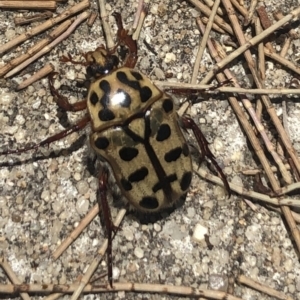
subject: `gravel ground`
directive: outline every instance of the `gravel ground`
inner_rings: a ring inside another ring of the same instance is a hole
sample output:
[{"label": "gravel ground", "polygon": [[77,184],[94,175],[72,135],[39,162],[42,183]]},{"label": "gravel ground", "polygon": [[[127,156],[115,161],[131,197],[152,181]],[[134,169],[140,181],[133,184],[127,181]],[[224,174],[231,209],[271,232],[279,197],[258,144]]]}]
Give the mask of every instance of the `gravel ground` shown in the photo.
[{"label": "gravel ground", "polygon": [[[140,221],[132,214],[127,214],[113,243],[114,274],[115,280],[145,283],[157,283],[188,286],[196,288],[220,288],[246,300],[273,298],[236,283],[237,275],[242,274],[285,293],[294,299],[300,299],[300,266],[296,251],[281,215],[257,203],[255,212],[235,193],[228,199],[223,189],[194,175],[191,187],[184,204],[172,212],[153,222]],[[79,279],[93,258],[104,238],[100,221],[97,217],[56,262],[48,256],[80,221],[96,202],[97,179],[89,170],[88,130],[64,138],[39,151],[0,157],[0,249],[21,282],[67,284]],[[84,77],[83,66],[60,63],[59,57],[69,52],[78,61],[81,53],[93,50],[104,42],[99,19],[91,28],[84,23],[66,40],[44,57],[32,64],[23,72],[12,79],[0,81],[0,140],[1,150],[9,145],[14,149],[28,143],[35,143],[62,130],[82,117],[81,113],[64,113],[58,110],[49,91],[47,79],[43,79],[22,91],[16,92],[14,85],[50,61],[61,75],[56,83],[73,103],[84,97],[83,90],[76,88],[76,79]],[[193,17],[197,16],[197,10],[187,1],[152,1],[139,43],[139,59],[137,68],[153,80],[190,81],[199,41],[199,33]],[[256,166],[255,158],[225,96],[218,96],[218,101],[212,99],[193,105],[190,114],[201,126],[219,163],[230,181],[252,190],[252,178],[242,175],[241,170]],[[17,12],[0,10],[0,39],[3,43],[26,31],[28,27],[14,27],[13,18]],[[291,74],[269,59],[267,65],[267,87],[285,86],[290,82]],[[296,149],[300,150],[300,135],[299,126],[300,104],[287,101],[290,134]],[[138,1],[117,1],[108,1],[107,12],[120,11],[127,26],[132,24]],[[116,294],[103,294],[102,299],[184,299],[174,296],[120,292]],[[265,4],[269,13],[278,8],[286,13],[300,5],[299,1],[275,1],[265,0]],[[232,69],[241,80],[241,86],[247,87],[249,76],[237,59]],[[197,242],[192,238],[196,228],[207,231],[209,242]],[[1,58],[6,62],[24,52],[30,42]],[[199,70],[204,74],[214,64],[206,54]],[[288,55],[288,59],[297,59],[296,50],[300,40],[296,40]],[[0,268],[0,283],[9,283],[6,276]],[[98,275],[106,271],[106,260],[103,260]],[[99,295],[84,296],[84,299],[100,299]],[[119,208],[112,206],[112,213],[115,217]],[[150,44],[154,51],[148,50],[143,40]],[[276,107],[281,115],[281,106],[279,101]],[[46,34],[31,39],[35,42]],[[58,11],[62,11],[65,6],[59,5]],[[111,16],[111,22],[115,31],[115,23]],[[96,10],[96,4],[92,1],[91,6]],[[74,5],[75,1],[68,1],[68,5]],[[192,136],[188,136],[190,142],[194,143]],[[40,295],[31,299],[41,299]]]}]

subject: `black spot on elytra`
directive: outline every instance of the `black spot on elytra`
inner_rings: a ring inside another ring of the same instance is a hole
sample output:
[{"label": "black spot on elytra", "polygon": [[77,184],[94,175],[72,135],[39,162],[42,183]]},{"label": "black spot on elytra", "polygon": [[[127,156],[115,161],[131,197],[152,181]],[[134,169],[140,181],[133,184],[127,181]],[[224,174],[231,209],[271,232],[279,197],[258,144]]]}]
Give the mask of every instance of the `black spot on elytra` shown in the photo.
[{"label": "black spot on elytra", "polygon": [[171,174],[161,181],[157,182],[153,187],[152,190],[155,194],[158,190],[165,188],[164,187],[177,180],[177,175],[175,174]]},{"label": "black spot on elytra", "polygon": [[110,83],[106,80],[105,81],[104,79],[100,81],[99,84],[100,89],[104,91],[103,92],[106,94],[109,94],[111,91]]},{"label": "black spot on elytra", "polygon": [[102,149],[103,150],[107,148],[109,144],[109,142],[107,138],[105,137],[98,137],[95,141],[95,145],[98,149]]},{"label": "black spot on elytra", "polygon": [[131,73],[134,78],[139,81],[143,79],[142,75],[138,72],[134,71],[131,71]]},{"label": "black spot on elytra", "polygon": [[138,182],[144,180],[144,179],[148,174],[148,169],[145,167],[143,167],[139,169],[132,173],[128,178],[129,181],[132,182]]},{"label": "black spot on elytra", "polygon": [[165,161],[168,162],[176,161],[180,156],[182,152],[182,148],[180,147],[176,147],[178,148],[175,148],[166,153],[164,157]]},{"label": "black spot on elytra", "polygon": [[192,172],[186,172],[182,177],[180,182],[180,186],[182,191],[186,191],[189,187],[192,179]]},{"label": "black spot on elytra", "polygon": [[182,148],[184,156],[186,156],[186,158],[189,154],[190,153],[188,145],[185,143]]},{"label": "black spot on elytra", "polygon": [[109,109],[105,108],[104,109],[99,111],[98,116],[101,121],[110,121],[114,119],[115,117],[114,113]]},{"label": "black spot on elytra", "polygon": [[141,86],[138,80],[140,80],[142,79],[142,75],[137,72],[133,72],[133,70],[131,73],[137,80],[129,80],[125,72],[121,71],[116,72],[116,76],[120,82],[138,91],[139,91],[140,95],[141,102],[143,102],[143,103],[149,100],[152,96],[152,90],[148,87],[147,86],[141,87]]},{"label": "black spot on elytra", "polygon": [[132,186],[130,182],[124,178],[122,178],[120,182],[121,182],[121,184],[125,191],[130,191],[132,188]]},{"label": "black spot on elytra", "polygon": [[118,89],[117,92],[117,94],[122,94],[122,98],[124,98],[123,100],[118,103],[121,107],[129,108],[131,104],[132,100],[129,94],[125,91],[121,89]]},{"label": "black spot on elytra", "polygon": [[155,197],[145,196],[147,197],[143,197],[141,201],[140,200],[139,204],[142,208],[149,209],[155,209],[157,208],[159,204],[157,199]]},{"label": "black spot on elytra", "polygon": [[173,101],[170,99],[165,99],[163,103],[163,108],[166,113],[168,113],[173,110]]},{"label": "black spot on elytra", "polygon": [[92,92],[90,98],[90,102],[94,105],[96,105],[97,104],[99,100],[98,95],[94,92]]},{"label": "black spot on elytra", "polygon": [[159,128],[156,136],[156,140],[161,142],[162,141],[163,141],[169,138],[171,133],[171,130],[169,125],[167,124],[162,124]]},{"label": "black spot on elytra", "polygon": [[119,71],[116,74],[116,76],[120,82],[136,90],[140,90],[140,85],[138,81],[133,80],[129,80],[125,72]]},{"label": "black spot on elytra", "polygon": [[141,100],[143,103],[149,100],[152,96],[152,91],[149,87],[145,86],[143,87],[139,90],[140,92],[140,96]]},{"label": "black spot on elytra", "polygon": [[138,149],[131,147],[123,147],[123,148],[119,150],[119,156],[120,156],[122,160],[126,161],[130,161],[135,158],[138,154],[139,153]]}]

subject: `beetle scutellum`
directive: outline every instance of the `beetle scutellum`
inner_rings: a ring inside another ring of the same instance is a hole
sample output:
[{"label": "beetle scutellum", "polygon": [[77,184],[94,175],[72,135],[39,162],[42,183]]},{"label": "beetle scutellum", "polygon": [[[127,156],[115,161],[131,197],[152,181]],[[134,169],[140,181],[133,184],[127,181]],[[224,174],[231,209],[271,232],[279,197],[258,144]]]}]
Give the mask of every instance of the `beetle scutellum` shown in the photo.
[{"label": "beetle scutellum", "polygon": [[[50,87],[59,107],[67,111],[78,111],[88,109],[85,117],[70,128],[51,137],[35,145],[11,151],[3,151],[0,155],[19,153],[47,145],[85,127],[89,123],[91,123],[90,143],[99,157],[110,165],[119,188],[131,206],[140,211],[148,213],[157,212],[172,206],[183,196],[187,193],[192,179],[192,166],[189,148],[180,126],[185,130],[191,129],[195,135],[200,148],[202,158],[206,157],[212,162],[219,173],[230,196],[230,190],[226,178],[208,147],[208,143],[199,128],[191,118],[184,116],[180,118],[176,112],[172,98],[167,94],[159,89],[144,75],[134,69],[137,61],[137,44],[123,27],[120,14],[114,13],[118,25],[117,44],[126,46],[129,52],[122,67],[118,67],[119,61],[115,55],[116,49],[108,52],[103,46],[86,54],[87,75],[91,81],[86,100],[72,104],[55,90],[51,78]],[[110,212],[107,202],[107,189],[108,173],[104,167],[99,176],[99,204],[102,208],[108,241],[108,279],[112,286],[112,253],[111,246],[113,233],[116,231],[111,220]]]}]

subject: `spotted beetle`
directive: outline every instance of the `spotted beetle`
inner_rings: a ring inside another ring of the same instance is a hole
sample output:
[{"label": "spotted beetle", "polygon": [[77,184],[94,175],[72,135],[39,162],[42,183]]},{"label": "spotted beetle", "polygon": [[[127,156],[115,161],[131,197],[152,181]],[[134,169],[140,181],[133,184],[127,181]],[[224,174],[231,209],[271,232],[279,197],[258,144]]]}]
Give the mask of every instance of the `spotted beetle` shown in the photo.
[{"label": "spotted beetle", "polygon": [[[173,100],[170,95],[162,91],[151,82],[145,75],[134,69],[138,58],[137,53],[137,44],[123,27],[120,13],[113,13],[118,26],[117,37],[117,46],[111,51],[102,46],[93,51],[85,54],[89,85],[87,99],[71,105],[66,97],[61,96],[54,87],[52,74],[49,80],[50,89],[59,107],[66,111],[76,111],[87,110],[87,114],[78,122],[71,127],[34,145],[15,150],[1,152],[0,155],[18,153],[41,147],[61,139],[70,134],[81,130],[90,123],[91,127],[90,142],[92,147],[101,160],[106,161],[110,166],[121,193],[136,210],[148,213],[157,212],[173,206],[179,199],[187,193],[192,179],[192,161],[188,145],[182,130],[192,129],[201,151],[201,159],[208,158],[213,164],[221,177],[227,191],[230,197],[230,189],[226,178],[209,148],[208,143],[200,129],[190,117],[185,116],[179,117],[175,109]],[[108,179],[108,170],[104,167],[99,173],[99,205],[102,209],[108,242],[108,280],[112,287],[112,239],[117,230],[112,223],[110,211],[107,201]],[[119,60],[115,54],[116,48],[121,45],[128,48],[128,54],[123,65],[119,68]]]}]

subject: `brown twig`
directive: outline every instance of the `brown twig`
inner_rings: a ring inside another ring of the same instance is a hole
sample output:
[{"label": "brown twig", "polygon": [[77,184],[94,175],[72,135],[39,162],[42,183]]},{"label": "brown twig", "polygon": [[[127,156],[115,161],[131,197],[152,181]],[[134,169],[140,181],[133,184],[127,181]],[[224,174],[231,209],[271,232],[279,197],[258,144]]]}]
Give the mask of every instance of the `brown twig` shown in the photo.
[{"label": "brown twig", "polygon": [[88,12],[83,12],[83,13],[79,15],[76,19],[67,30],[48,45],[41,50],[37,53],[25,61],[9,72],[5,75],[6,78],[11,76],[19,72],[34,61],[40,57],[44,55],[50,51],[58,44],[69,36],[76,28],[79,24],[88,18],[90,13]]},{"label": "brown twig", "polygon": [[74,19],[70,18],[72,19],[67,20],[60,25],[56,28],[44,39],[38,42],[33,46],[26,51],[26,53],[20,56],[13,59],[6,64],[0,68],[0,77],[4,76],[5,74],[25,61],[43,49],[47,45],[52,41],[63,33],[71,24]]},{"label": "brown twig", "polygon": [[252,279],[243,275],[240,275],[238,279],[238,281],[242,284],[246,285],[252,288],[262,292],[272,297],[274,297],[281,300],[292,300],[294,299],[288,296],[287,296],[281,292],[277,291],[272,288],[262,284],[261,282],[255,281]]},{"label": "brown twig", "polygon": [[[105,239],[105,240],[102,246],[98,251],[94,259],[88,268],[85,274],[84,274],[72,295],[71,300],[74,300],[78,299],[85,288],[88,284],[93,274],[97,268],[101,261],[106,251],[108,244],[108,239]],[[121,209],[116,218],[114,222],[114,226],[119,227],[126,213],[126,209]]]},{"label": "brown twig", "polygon": [[33,83],[38,80],[42,78],[43,78],[49,74],[54,71],[54,67],[51,63],[47,63],[43,68],[39,70],[32,76],[25,80],[21,83],[20,83],[16,89],[16,90],[20,90],[25,88]]},{"label": "brown twig", "polygon": [[36,10],[55,10],[56,8],[56,2],[54,1],[0,1],[0,8],[9,9],[18,9],[25,10],[23,9]]},{"label": "brown twig", "polygon": [[[189,0],[189,2],[190,2],[198,8],[202,13],[208,17],[211,15],[211,11],[208,6],[205,5],[198,0]],[[217,15],[216,15],[214,20],[217,25],[230,34],[233,35],[233,31],[230,25],[223,20],[222,18]]]},{"label": "brown twig", "polygon": [[14,18],[14,22],[16,26],[19,26],[39,21],[50,18],[54,15],[52,14],[54,13],[47,11],[43,13],[39,13],[32,16],[16,17]]},{"label": "brown twig", "polygon": [[[21,283],[15,274],[6,260],[3,256],[0,256],[0,265],[1,267],[7,275],[13,284],[17,285]],[[25,300],[30,300],[30,298],[27,292],[23,292],[19,295]],[[0,293],[1,295],[1,290]]]}]

